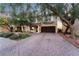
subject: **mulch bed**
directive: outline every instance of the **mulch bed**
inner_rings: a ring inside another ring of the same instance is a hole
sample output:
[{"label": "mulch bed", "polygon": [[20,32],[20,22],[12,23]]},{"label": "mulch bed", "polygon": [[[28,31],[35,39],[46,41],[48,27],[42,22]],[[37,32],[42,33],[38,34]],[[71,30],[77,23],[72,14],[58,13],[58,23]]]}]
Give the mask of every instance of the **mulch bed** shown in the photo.
[{"label": "mulch bed", "polygon": [[66,40],[78,48],[79,48],[79,39],[72,39],[70,35],[64,35],[61,33],[58,34],[61,36]]}]

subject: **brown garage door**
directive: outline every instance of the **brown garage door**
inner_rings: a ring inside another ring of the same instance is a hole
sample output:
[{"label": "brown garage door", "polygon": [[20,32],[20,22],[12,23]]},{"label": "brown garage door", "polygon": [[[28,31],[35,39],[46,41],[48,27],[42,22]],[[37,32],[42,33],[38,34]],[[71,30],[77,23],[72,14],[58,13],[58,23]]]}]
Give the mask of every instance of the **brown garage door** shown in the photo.
[{"label": "brown garage door", "polygon": [[41,29],[41,32],[49,32],[47,33],[51,32],[49,33],[55,33],[55,26],[50,26],[46,27],[42,27]]}]

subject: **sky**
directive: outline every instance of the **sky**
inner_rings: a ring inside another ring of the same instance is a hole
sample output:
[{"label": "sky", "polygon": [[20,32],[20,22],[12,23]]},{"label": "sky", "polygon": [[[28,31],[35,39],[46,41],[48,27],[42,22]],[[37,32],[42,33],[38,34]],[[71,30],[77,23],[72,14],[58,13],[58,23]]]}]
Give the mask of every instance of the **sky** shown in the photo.
[{"label": "sky", "polygon": [[[0,3],[0,12],[4,10],[1,10],[4,8],[6,13],[11,13],[9,12],[13,10],[11,8],[8,4],[10,3],[4,4]],[[36,4],[35,3],[31,3],[33,4],[31,5],[34,10],[36,6]],[[17,12],[20,12],[20,10],[17,10]],[[23,7],[26,9],[26,6]],[[4,7],[5,5],[5,9]]]}]

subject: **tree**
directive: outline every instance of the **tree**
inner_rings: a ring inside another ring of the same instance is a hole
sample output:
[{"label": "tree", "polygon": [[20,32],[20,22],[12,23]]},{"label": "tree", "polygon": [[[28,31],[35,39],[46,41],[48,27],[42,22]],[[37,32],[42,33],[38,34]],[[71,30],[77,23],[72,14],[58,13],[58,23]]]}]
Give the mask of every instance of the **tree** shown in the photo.
[{"label": "tree", "polygon": [[0,13],[6,12],[3,10],[5,9],[5,5],[4,4],[0,4]]},{"label": "tree", "polygon": [[[78,8],[79,4],[75,4],[71,3],[73,4],[42,4],[46,6],[45,7],[53,12],[56,16],[60,17],[60,18],[64,24],[67,24],[65,26],[68,28],[70,28],[71,34],[74,39],[74,35],[73,28],[74,30],[73,26],[75,19],[79,18],[79,12],[78,14],[79,10],[78,12],[79,6]],[[67,28],[66,31],[68,30]]]},{"label": "tree", "polygon": [[6,26],[9,31],[11,31],[11,27],[9,25],[9,19],[6,17],[0,17],[0,26],[3,26],[1,27]]},{"label": "tree", "polygon": [[[32,9],[31,4],[10,4],[10,6],[12,9],[11,15],[12,17],[13,23],[18,26],[20,30],[18,31],[22,31],[21,27],[23,27],[24,30],[24,25],[30,25],[32,21],[32,17],[31,19],[32,13]],[[18,11],[17,12],[17,10],[18,10]]]}]

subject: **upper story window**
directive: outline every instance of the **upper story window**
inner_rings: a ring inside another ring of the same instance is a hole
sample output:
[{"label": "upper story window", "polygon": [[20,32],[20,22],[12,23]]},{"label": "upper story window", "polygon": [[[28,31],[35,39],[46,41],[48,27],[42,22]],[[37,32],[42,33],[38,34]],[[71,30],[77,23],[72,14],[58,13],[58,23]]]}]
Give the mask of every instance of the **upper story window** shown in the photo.
[{"label": "upper story window", "polygon": [[56,22],[57,21],[57,17],[55,16],[47,16],[49,17],[45,17],[35,18],[35,23],[44,22],[51,22],[52,21]]}]

